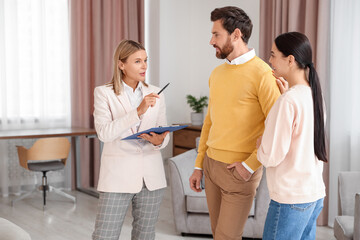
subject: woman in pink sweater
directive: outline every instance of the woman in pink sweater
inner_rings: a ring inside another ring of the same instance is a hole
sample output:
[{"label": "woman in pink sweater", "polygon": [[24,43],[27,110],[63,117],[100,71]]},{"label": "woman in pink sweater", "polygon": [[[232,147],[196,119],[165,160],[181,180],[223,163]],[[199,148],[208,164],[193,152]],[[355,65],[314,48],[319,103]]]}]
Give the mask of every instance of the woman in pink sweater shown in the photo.
[{"label": "woman in pink sweater", "polygon": [[319,79],[312,62],[312,51],[310,43],[306,36],[297,32],[290,32],[279,35],[272,46],[270,61],[278,84],[282,94],[272,108],[266,119],[264,133],[257,143],[258,150],[257,155],[258,159],[267,169],[267,183],[271,200],[264,228],[263,240],[274,239],[278,240],[285,239],[315,239],[316,225],[316,220],[322,209],[325,192],[325,186],[322,178],[323,162],[327,162],[327,157],[325,145],[324,120],[323,99]]}]

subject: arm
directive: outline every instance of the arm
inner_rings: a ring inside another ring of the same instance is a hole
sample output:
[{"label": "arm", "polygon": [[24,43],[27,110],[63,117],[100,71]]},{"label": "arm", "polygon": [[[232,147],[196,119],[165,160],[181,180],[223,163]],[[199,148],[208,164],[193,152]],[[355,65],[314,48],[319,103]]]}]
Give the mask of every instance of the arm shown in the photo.
[{"label": "arm", "polygon": [[258,158],[261,163],[266,167],[274,167],[282,162],[289,151],[290,146],[291,142],[294,123],[295,116],[295,112],[294,107],[290,103],[283,99],[280,99],[274,106],[269,115],[266,121],[265,126],[265,130],[261,140],[261,143],[257,153]]},{"label": "arm", "polygon": [[[206,152],[208,147],[206,143],[208,139],[210,129],[212,124],[210,116],[211,108],[211,98],[210,96],[209,101],[208,108],[201,132],[199,144],[197,157],[195,161],[195,168],[193,173],[190,177],[189,179],[190,187],[193,191],[197,192],[201,192],[202,191],[200,186],[201,184],[201,180],[203,176],[203,163]],[[209,86],[210,84],[210,79],[209,81]]]},{"label": "arm", "polygon": [[128,130],[139,122],[140,122],[136,108],[132,111],[117,119],[113,119],[112,114],[109,103],[107,94],[103,90],[100,86],[94,89],[94,114],[93,112],[95,127],[96,131],[99,139],[104,142],[110,142],[121,136],[124,132]]},{"label": "arm", "polygon": [[206,143],[208,139],[210,129],[212,124],[210,116],[211,106],[211,101],[209,101],[208,109],[203,125],[201,132],[199,144],[197,157],[195,163],[195,167],[201,169],[203,168],[203,163],[205,155],[206,152],[208,147],[206,144]]},{"label": "arm", "polygon": [[[270,70],[264,74],[260,82],[259,88],[258,91],[258,99],[263,113],[265,117],[266,118],[272,107],[280,95],[280,92],[278,87],[276,83],[275,77],[273,76],[271,71]],[[257,150],[255,147],[255,149],[249,157],[249,158],[245,160],[242,164],[251,174],[257,170],[261,165],[261,164],[257,159]],[[248,170],[252,170],[252,172],[250,171]]]},{"label": "arm", "polygon": [[197,157],[195,163],[195,168],[193,173],[190,177],[189,180],[191,189],[196,192],[200,192],[202,191],[200,186],[202,177],[203,177],[203,163],[207,148],[208,148],[206,144],[211,126],[211,122],[210,113],[211,106],[210,102],[209,102],[207,114],[205,118],[201,132],[199,144]]},{"label": "arm", "polygon": [[193,173],[190,177],[189,179],[190,187],[193,191],[197,192],[201,192],[202,191],[200,186],[201,184],[201,180],[203,176],[203,163],[207,148],[208,148],[206,144],[208,137],[209,131],[211,126],[210,111],[210,103],[209,105],[208,112],[207,112],[201,132],[199,144],[197,157],[195,163],[195,168]]}]

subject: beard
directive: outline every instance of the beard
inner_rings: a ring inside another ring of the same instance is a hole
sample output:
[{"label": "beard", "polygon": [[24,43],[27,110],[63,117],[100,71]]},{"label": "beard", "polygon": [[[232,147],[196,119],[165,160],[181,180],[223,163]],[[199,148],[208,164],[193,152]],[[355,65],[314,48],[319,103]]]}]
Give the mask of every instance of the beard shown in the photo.
[{"label": "beard", "polygon": [[214,45],[213,46],[218,48],[219,50],[219,52],[216,52],[216,57],[219,59],[223,59],[227,58],[228,55],[232,52],[234,48],[231,43],[230,36],[227,40],[227,41],[223,47],[222,48],[218,47],[220,46]]}]

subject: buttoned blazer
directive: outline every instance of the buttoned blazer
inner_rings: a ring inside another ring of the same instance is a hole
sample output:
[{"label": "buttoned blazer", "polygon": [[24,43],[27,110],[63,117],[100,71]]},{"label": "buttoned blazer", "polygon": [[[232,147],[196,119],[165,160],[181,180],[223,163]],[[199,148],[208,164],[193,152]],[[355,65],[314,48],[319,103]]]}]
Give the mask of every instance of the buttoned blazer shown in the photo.
[{"label": "buttoned blazer", "polygon": [[[140,123],[138,131],[142,131],[154,127],[163,126],[167,126],[165,100],[162,92],[154,107],[149,107],[145,114],[139,118],[136,109],[132,108],[130,102],[126,93],[122,90],[120,95],[116,95],[111,85],[105,85],[94,88],[94,117],[95,127],[98,137],[104,144],[101,158],[99,179],[97,190],[104,192],[137,193],[142,189],[143,180],[149,190],[154,190],[166,187],[166,181],[162,157],[160,149],[165,147],[169,141],[169,134],[164,140],[161,147],[155,146],[148,142],[143,140],[121,140],[124,138],[137,132],[136,125]],[[160,89],[150,85],[148,87],[142,85],[143,97],[153,92],[157,93]]]}]

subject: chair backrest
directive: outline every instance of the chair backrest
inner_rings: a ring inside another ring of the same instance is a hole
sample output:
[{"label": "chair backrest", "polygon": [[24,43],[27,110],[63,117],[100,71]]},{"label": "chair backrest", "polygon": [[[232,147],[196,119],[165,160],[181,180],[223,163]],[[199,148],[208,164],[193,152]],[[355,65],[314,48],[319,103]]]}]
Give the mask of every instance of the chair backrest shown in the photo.
[{"label": "chair backrest", "polygon": [[339,215],[343,215],[354,216],[355,200],[355,194],[359,192],[360,192],[360,172],[354,172],[341,172],[339,173],[338,182],[338,213]]},{"label": "chair backrest", "polygon": [[17,146],[19,158],[20,165],[28,170],[27,163],[30,160],[40,161],[47,160],[61,160],[65,165],[70,151],[70,143],[68,139],[63,137],[64,138],[42,138],[36,141],[30,149],[27,149],[21,146]]}]

